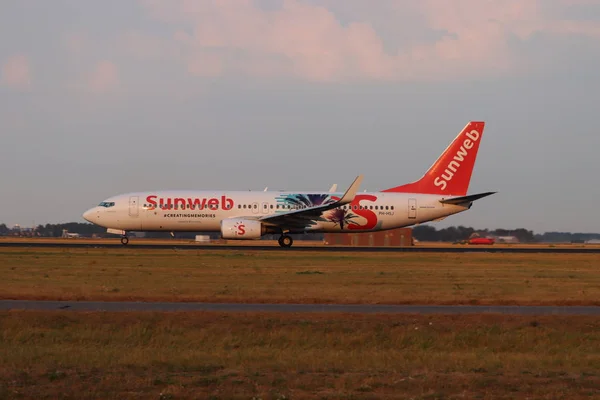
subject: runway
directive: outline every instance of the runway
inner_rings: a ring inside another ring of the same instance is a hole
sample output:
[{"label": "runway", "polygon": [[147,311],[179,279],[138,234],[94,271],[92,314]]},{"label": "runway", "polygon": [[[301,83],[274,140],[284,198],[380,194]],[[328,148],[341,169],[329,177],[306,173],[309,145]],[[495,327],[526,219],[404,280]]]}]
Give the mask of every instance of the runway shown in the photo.
[{"label": "runway", "polygon": [[514,315],[552,315],[575,316],[579,315],[594,316],[600,315],[600,306],[511,306],[489,305],[482,306],[466,305],[409,305],[331,304],[253,304],[231,303],[186,303],[164,302],[111,302],[89,301],[40,301],[0,300],[0,311],[18,310],[55,311],[104,312],[177,312],[188,311],[257,312],[300,313],[348,313],[371,314],[379,313],[390,314],[448,314],[459,315],[488,313]]},{"label": "runway", "polygon": [[588,248],[580,247],[496,247],[491,246],[481,247],[461,245],[437,247],[422,247],[418,246],[408,247],[362,247],[340,246],[295,246],[291,248],[282,248],[278,246],[252,245],[219,245],[185,244],[139,244],[131,243],[126,246],[116,243],[93,243],[71,242],[59,243],[37,242],[0,242],[0,248],[92,248],[115,249],[161,249],[184,250],[228,251],[287,251],[310,252],[360,252],[364,253],[381,252],[393,253],[410,252],[441,253],[549,253],[576,254],[600,254],[600,247],[592,247]]}]

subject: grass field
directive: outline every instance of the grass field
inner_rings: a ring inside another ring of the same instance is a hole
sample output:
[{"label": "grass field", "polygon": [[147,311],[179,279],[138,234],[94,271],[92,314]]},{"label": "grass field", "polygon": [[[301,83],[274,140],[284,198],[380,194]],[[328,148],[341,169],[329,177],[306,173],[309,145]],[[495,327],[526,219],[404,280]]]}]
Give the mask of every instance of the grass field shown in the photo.
[{"label": "grass field", "polygon": [[552,399],[584,399],[600,397],[600,319],[588,317],[516,317],[492,315],[470,316],[358,315],[252,315],[209,313],[74,313],[2,312],[0,318],[0,398],[91,399],[115,399],[119,398],[164,399],[210,398],[217,399],[300,399],[304,398],[349,399],[413,398],[418,399],[509,399],[519,398]]},{"label": "grass field", "polygon": [[600,304],[600,255],[584,254],[392,253],[286,252],[263,252],[242,248],[232,251],[188,250],[146,250],[131,247],[113,249],[29,248],[0,248],[0,299],[110,300],[150,300],[173,301],[309,303],[466,304],[554,304],[567,305]]},{"label": "grass field", "polygon": [[[396,315],[188,313],[97,313],[0,311],[0,398],[82,399],[266,399],[466,399],[584,399],[600,397],[600,319],[592,317],[531,317],[496,315]],[[186,250],[147,250],[130,247],[113,249],[31,248],[0,248],[0,298],[39,299],[209,301],[214,302],[501,304],[600,304],[600,254],[480,254],[296,252],[292,251],[264,252],[243,248],[232,251]]]}]

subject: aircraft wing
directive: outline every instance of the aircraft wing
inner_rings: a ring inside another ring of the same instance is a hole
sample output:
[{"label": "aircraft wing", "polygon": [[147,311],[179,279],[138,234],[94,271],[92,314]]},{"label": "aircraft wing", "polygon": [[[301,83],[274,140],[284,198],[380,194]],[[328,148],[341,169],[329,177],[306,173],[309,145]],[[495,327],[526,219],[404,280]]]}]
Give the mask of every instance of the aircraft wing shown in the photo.
[{"label": "aircraft wing", "polygon": [[364,176],[359,175],[350,186],[344,194],[341,199],[332,203],[322,205],[308,208],[292,210],[291,211],[263,217],[259,218],[259,220],[272,226],[276,226],[284,230],[289,229],[302,229],[307,227],[317,221],[321,221],[321,214],[325,211],[336,208],[349,203],[353,201]]}]

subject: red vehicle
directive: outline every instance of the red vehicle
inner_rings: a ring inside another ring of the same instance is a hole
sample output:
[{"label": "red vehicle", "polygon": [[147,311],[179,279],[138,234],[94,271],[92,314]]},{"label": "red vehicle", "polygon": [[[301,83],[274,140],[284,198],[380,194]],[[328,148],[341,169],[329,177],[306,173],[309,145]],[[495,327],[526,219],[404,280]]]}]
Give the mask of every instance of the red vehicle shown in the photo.
[{"label": "red vehicle", "polygon": [[475,245],[493,245],[494,243],[494,239],[492,238],[471,238],[473,239],[469,239],[468,244]]}]

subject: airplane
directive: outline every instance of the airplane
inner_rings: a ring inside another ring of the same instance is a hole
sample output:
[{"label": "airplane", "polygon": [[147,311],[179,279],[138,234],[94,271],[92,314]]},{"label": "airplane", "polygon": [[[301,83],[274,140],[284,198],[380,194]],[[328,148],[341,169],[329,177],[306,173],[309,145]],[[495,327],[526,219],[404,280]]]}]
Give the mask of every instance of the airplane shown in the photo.
[{"label": "airplane", "polygon": [[197,232],[220,232],[222,238],[230,240],[256,240],[267,234],[279,234],[279,246],[286,248],[292,247],[293,240],[290,234],[312,232],[365,232],[394,229],[443,219],[448,216],[470,209],[474,201],[496,193],[489,192],[467,195],[469,184],[485,125],[483,121],[470,121],[423,176],[417,181],[376,192],[358,192],[363,176],[359,175],[344,193],[332,192],[338,188],[335,184],[329,192],[266,191],[155,191],[128,193],[108,198],[84,213],[83,218],[91,223],[107,228],[107,232],[121,235],[121,243],[125,245],[129,243],[128,233],[134,231]]}]

